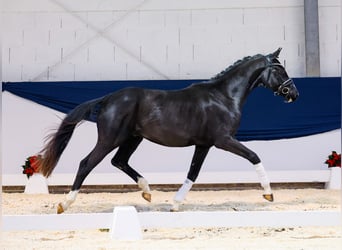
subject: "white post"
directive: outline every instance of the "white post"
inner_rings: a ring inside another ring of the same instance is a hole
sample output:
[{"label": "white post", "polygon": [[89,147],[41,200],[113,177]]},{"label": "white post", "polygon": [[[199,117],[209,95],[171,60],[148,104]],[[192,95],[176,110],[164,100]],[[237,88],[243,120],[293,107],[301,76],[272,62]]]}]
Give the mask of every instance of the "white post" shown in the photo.
[{"label": "white post", "polygon": [[118,206],[120,207],[115,207],[113,211],[113,222],[112,226],[110,230],[110,235],[111,239],[120,240],[142,240],[142,231],[137,211],[136,211],[135,207],[131,206]]},{"label": "white post", "polygon": [[341,189],[341,184],[342,180],[341,169],[340,167],[331,167],[330,170],[330,178],[329,182],[326,183],[325,186],[326,189]]},{"label": "white post", "polygon": [[44,176],[39,173],[35,173],[31,176],[30,176],[26,183],[24,193],[27,194],[48,194],[49,192],[48,187],[47,180]]}]

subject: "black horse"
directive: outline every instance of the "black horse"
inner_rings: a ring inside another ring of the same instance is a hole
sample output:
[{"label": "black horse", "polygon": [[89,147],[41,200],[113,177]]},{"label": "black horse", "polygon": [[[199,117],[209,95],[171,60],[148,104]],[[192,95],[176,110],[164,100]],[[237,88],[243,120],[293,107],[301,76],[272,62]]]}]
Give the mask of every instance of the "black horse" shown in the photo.
[{"label": "black horse", "polygon": [[273,202],[273,197],[268,178],[259,158],[255,153],[236,140],[234,136],[239,126],[242,108],[249,93],[258,86],[263,86],[270,89],[277,95],[284,97],[287,102],[293,102],[298,96],[298,92],[293,82],[288,76],[284,68],[277,59],[281,50],[281,47],[275,52],[265,56],[260,54],[240,60],[208,81],[192,85],[184,89],[171,91],[151,90],[140,88],[126,88],[107,95],[101,98],[89,101],[79,105],[66,116],[56,132],[52,134],[46,146],[42,151],[43,157],[40,168],[41,173],[47,177],[51,174],[72,135],[76,125],[82,120],[87,119],[96,112],[97,118],[98,139],[94,148],[80,163],[76,178],[65,202],[59,204],[57,213],[61,213],[68,208],[75,199],[85,178],[105,156],[118,147],[118,151],[110,162],[131,177],[143,191],[143,196],[146,200],[151,201],[150,189],[146,180],[128,164],[129,159],[144,138],[162,145],[172,147],[183,147],[195,145],[195,150],[188,175],[186,180],[175,196],[173,210],[178,210],[178,204],[184,200],[186,194],[196,180],[203,162],[209,150],[213,146],[234,153],[248,160],[254,165],[264,191],[264,198]]}]

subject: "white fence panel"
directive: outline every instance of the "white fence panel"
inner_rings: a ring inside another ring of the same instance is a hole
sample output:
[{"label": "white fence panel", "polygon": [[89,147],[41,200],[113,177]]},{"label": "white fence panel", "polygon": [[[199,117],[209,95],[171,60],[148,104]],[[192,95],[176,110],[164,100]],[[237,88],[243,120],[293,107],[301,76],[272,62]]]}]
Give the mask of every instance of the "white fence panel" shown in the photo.
[{"label": "white fence panel", "polygon": [[[308,226],[336,226],[341,225],[341,213],[338,211],[244,211],[240,212],[224,211],[206,212],[202,211],[194,212],[139,212],[138,217],[142,228],[169,228],[192,227],[265,227]],[[98,229],[110,229],[113,221],[113,213],[94,213],[90,214],[78,214],[44,215],[3,215],[3,231],[9,231],[34,230],[75,230]]]}]

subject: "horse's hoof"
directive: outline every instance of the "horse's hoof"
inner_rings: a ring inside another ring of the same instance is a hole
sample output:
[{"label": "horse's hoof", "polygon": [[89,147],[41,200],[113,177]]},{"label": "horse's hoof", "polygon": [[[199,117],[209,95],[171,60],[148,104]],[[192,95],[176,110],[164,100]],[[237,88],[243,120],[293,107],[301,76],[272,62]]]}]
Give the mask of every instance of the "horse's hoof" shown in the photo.
[{"label": "horse's hoof", "polygon": [[180,202],[176,201],[174,201],[172,208],[171,207],[170,212],[178,212],[179,210],[179,206]]},{"label": "horse's hoof", "polygon": [[178,208],[174,208],[174,207],[170,209],[170,212],[179,212],[179,209]]},{"label": "horse's hoof", "polygon": [[149,193],[144,192],[143,191],[142,196],[146,201],[151,202],[151,194]]},{"label": "horse's hoof", "polygon": [[274,200],[273,194],[263,194],[263,198],[270,202],[273,202]]},{"label": "horse's hoof", "polygon": [[60,214],[64,212],[64,209],[61,203],[59,203],[57,207],[57,214]]}]

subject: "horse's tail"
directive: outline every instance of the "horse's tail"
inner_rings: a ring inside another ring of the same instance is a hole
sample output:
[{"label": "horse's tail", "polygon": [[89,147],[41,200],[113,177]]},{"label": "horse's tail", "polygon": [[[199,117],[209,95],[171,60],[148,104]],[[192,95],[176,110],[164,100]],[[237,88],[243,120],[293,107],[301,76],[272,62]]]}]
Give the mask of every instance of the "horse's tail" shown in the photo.
[{"label": "horse's tail", "polygon": [[45,146],[41,151],[42,157],[39,166],[39,170],[45,177],[49,177],[54,169],[60,157],[67,145],[70,139],[77,124],[83,120],[90,118],[92,114],[98,112],[98,108],[97,105],[100,99],[95,99],[81,104],[74,109],[64,118],[57,131],[51,134],[47,138],[47,142]]}]

